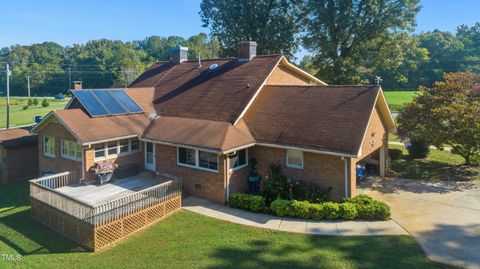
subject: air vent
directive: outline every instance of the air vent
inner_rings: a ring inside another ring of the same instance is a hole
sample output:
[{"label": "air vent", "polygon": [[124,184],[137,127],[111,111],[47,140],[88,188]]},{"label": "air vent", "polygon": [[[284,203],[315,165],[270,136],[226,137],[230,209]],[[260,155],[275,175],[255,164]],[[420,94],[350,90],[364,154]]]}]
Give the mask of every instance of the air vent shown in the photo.
[{"label": "air vent", "polygon": [[209,66],[209,69],[212,70],[216,69],[218,66],[218,64],[213,64]]}]

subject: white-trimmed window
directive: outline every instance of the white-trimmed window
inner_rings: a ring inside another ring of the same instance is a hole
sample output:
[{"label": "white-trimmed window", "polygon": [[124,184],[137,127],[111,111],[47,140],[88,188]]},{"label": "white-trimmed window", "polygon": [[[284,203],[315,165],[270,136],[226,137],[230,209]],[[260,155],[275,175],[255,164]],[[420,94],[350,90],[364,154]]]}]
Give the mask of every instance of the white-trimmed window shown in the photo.
[{"label": "white-trimmed window", "polygon": [[55,158],[55,137],[45,136],[43,138],[43,152],[44,156]]},{"label": "white-trimmed window", "polygon": [[303,151],[299,150],[289,149],[287,149],[286,154],[286,166],[289,167],[294,168],[298,168],[302,169],[304,168],[304,164]]},{"label": "white-trimmed window", "polygon": [[81,160],[82,152],[82,146],[74,141],[66,140],[61,139],[61,154],[63,158],[79,161]]},{"label": "white-trimmed window", "polygon": [[218,154],[211,152],[188,148],[178,147],[177,150],[177,164],[181,165],[195,168],[214,172],[218,172]]},{"label": "white-trimmed window", "polygon": [[140,148],[140,141],[136,137],[131,139],[125,139],[103,143],[97,144],[94,145],[94,156],[96,161],[111,158],[115,158],[115,157],[127,155],[139,152]]},{"label": "white-trimmed window", "polygon": [[240,169],[247,166],[248,153],[247,149],[243,149],[235,152],[235,154],[229,156],[230,169],[235,170]]}]

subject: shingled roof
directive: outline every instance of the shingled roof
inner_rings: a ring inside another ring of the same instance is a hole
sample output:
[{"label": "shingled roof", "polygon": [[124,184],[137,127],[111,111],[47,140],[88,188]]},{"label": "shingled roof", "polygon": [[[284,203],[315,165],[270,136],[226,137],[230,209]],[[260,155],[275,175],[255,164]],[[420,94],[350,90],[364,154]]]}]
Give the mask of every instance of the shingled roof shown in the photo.
[{"label": "shingled roof", "polygon": [[[161,116],[177,117],[226,122],[234,123],[255,94],[281,59],[282,55],[272,55],[270,56],[258,56],[247,62],[242,62],[235,58],[231,59],[203,60],[200,68],[197,61],[188,61],[177,64],[170,62],[162,62],[154,65],[129,86],[129,88],[146,87],[155,87],[155,92],[153,98],[153,102],[157,114]],[[214,63],[217,67],[213,68]]]},{"label": "shingled roof", "polygon": [[257,143],[262,143],[304,148],[326,152],[350,155],[355,156],[358,152],[380,89],[378,86],[265,86],[255,100],[245,115],[244,119]]}]

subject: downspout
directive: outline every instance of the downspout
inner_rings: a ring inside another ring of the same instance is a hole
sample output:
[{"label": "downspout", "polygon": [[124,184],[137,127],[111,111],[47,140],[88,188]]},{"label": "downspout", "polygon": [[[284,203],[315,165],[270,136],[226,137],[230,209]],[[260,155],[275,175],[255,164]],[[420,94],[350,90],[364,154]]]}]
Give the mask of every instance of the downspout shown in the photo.
[{"label": "downspout", "polygon": [[344,160],[344,184],[345,198],[347,198],[349,197],[348,192],[349,188],[348,187],[348,159],[344,157],[341,157],[342,160]]},{"label": "downspout", "polygon": [[230,161],[227,155],[224,155],[226,159],[225,164],[226,164],[225,166],[226,184],[226,201],[228,204],[230,193],[230,173],[229,169],[230,165]]},{"label": "downspout", "polygon": [[85,158],[84,158],[85,156],[83,146],[82,148],[81,165],[82,172],[82,176],[80,180],[80,185],[85,179]]}]

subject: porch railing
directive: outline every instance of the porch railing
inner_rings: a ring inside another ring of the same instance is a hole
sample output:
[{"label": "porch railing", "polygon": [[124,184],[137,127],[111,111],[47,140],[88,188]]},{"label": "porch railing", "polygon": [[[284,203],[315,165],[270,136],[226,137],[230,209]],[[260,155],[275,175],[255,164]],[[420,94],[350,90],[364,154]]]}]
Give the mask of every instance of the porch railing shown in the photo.
[{"label": "porch railing", "polygon": [[32,180],[30,180],[30,197],[39,201],[85,222],[92,224],[96,227],[111,222],[147,208],[156,204],[166,201],[171,198],[176,196],[180,196],[182,191],[181,180],[177,179],[171,179],[171,180],[111,201],[95,206],[89,205],[79,200],[64,194],[55,189],[79,182],[75,172],[65,172]]}]

